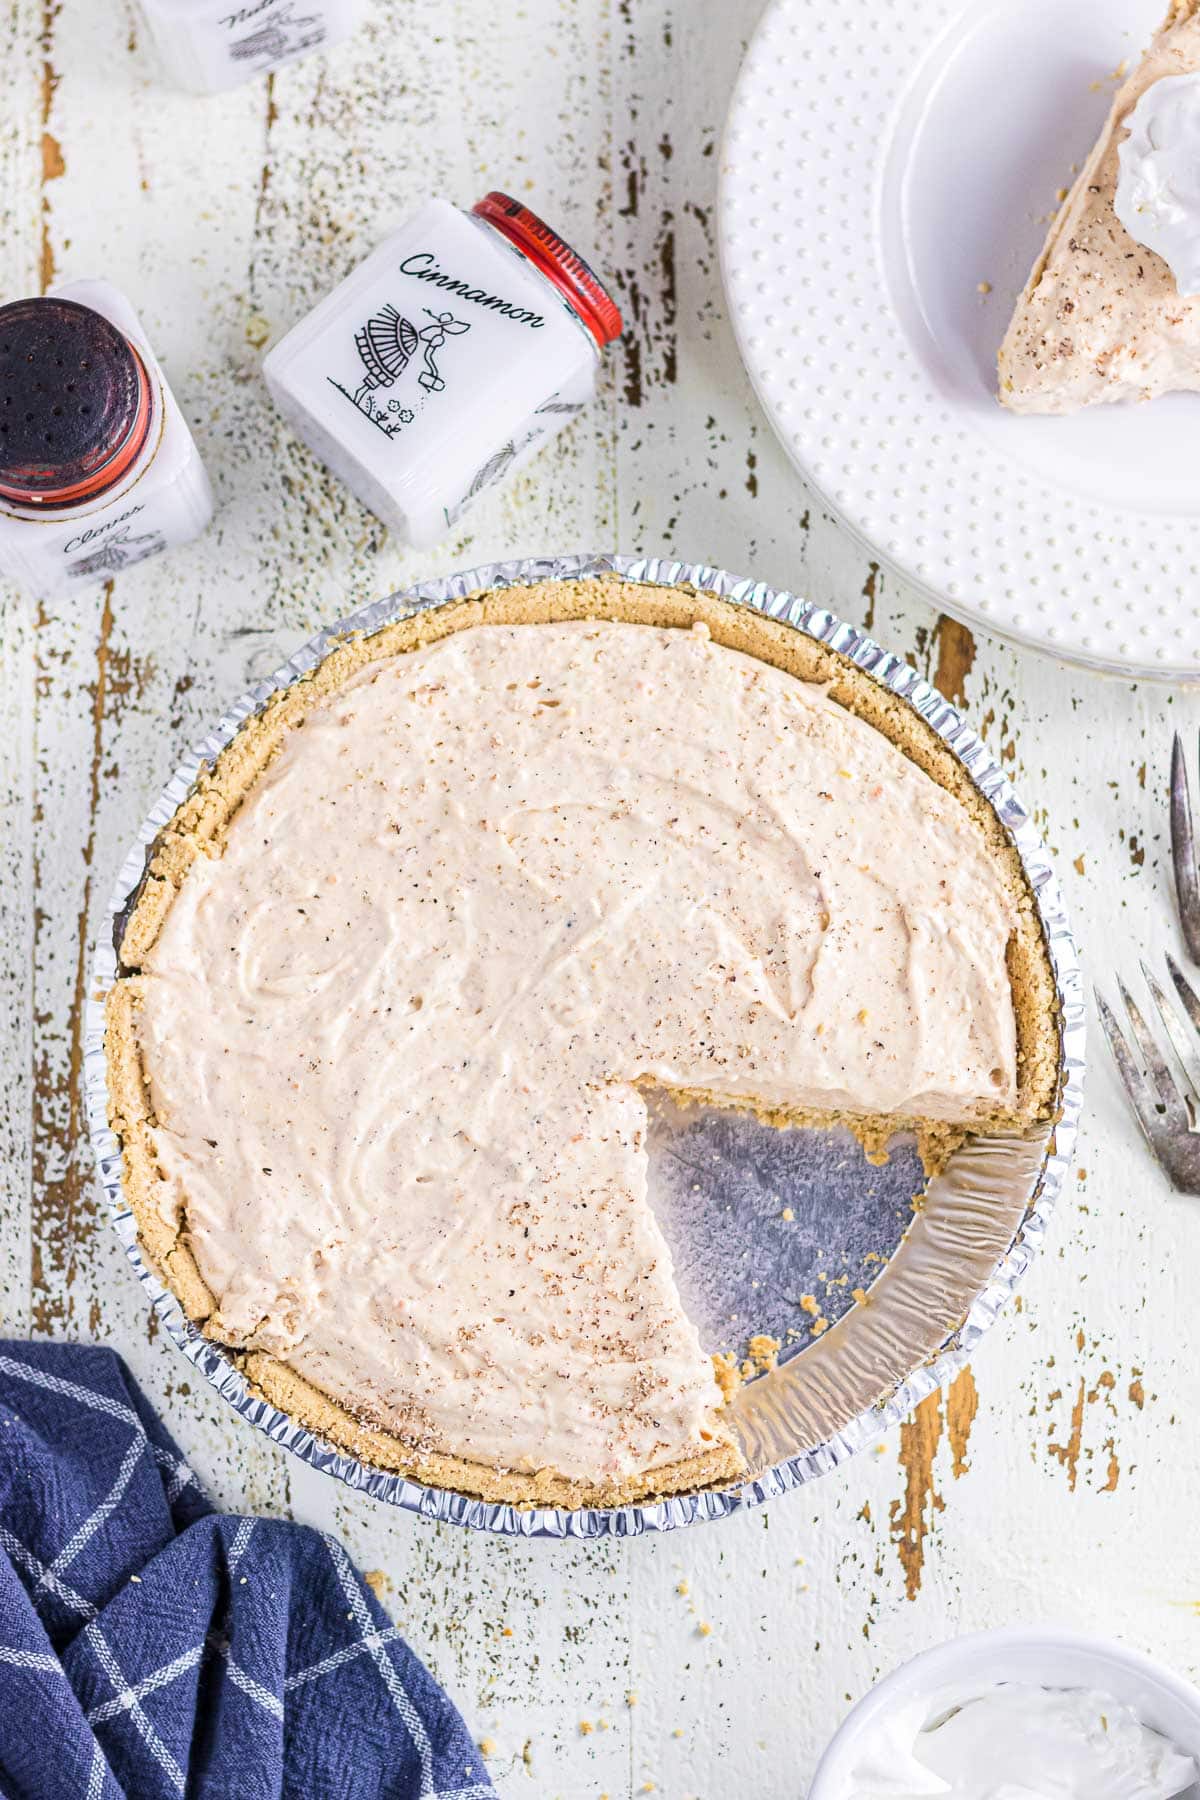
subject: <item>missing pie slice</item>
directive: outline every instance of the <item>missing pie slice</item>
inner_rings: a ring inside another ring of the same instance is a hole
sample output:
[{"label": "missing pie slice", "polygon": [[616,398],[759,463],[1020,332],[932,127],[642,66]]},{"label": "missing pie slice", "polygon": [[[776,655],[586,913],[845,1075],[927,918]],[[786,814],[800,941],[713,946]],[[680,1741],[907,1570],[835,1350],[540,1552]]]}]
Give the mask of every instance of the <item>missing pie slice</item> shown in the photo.
[{"label": "missing pie slice", "polygon": [[246,724],[161,834],[120,946],[124,969],[107,1006],[111,1111],[143,1250],[207,1334],[235,1350],[250,1381],[277,1406],[366,1461],[489,1499],[569,1505],[614,1503],[731,1479],[741,1466],[710,1357],[684,1307],[648,1193],[646,1085],[793,1124],[837,1121],[879,1138],[904,1125],[932,1135],[1021,1128],[1047,1112],[1058,1071],[1053,983],[1035,906],[1014,847],[958,762],[914,711],[803,633],[706,595],[604,578],[493,591],[348,642]]},{"label": "missing pie slice", "polygon": [[1200,72],[1200,0],[1177,0],[1137,67],[1120,88],[1099,139],[1059,211],[1017,306],[999,353],[999,397],[1003,406],[1020,413],[1065,414],[1098,403],[1149,399],[1173,390],[1200,390],[1200,296],[1182,298],[1168,263],[1130,236],[1113,209],[1120,169],[1118,153],[1129,116],[1145,92],[1162,78]]}]

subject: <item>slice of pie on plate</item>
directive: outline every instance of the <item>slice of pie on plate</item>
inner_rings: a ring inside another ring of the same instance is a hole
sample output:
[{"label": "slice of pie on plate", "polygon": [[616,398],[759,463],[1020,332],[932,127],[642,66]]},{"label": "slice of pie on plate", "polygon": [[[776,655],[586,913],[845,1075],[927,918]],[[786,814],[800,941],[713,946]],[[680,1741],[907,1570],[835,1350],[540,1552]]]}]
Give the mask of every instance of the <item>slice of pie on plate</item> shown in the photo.
[{"label": "slice of pie on plate", "polygon": [[999,353],[999,397],[1003,406],[1020,413],[1066,414],[1097,403],[1151,398],[1173,390],[1200,390],[1200,296],[1181,297],[1169,263],[1131,237],[1113,209],[1119,176],[1119,151],[1130,115],[1143,95],[1160,79],[1200,72],[1200,0],[1178,0],[1136,68],[1119,89],[1099,139],[1059,211],[1017,306]]},{"label": "slice of pie on plate", "polygon": [[235,1350],[251,1382],[277,1406],[365,1461],[491,1500],[604,1505],[731,1480],[742,1465],[710,1357],[684,1307],[648,1193],[646,1086],[756,1112],[781,1125],[839,1121],[878,1141],[905,1125],[944,1143],[973,1130],[1021,1131],[1050,1108],[1058,1062],[1053,976],[1018,854],[962,767],[913,710],[803,633],[701,593],[605,579],[493,591],[348,642],[244,725],[159,838],[121,943],[122,974],[107,1004],[111,1115],[144,1251],[207,1334]]}]

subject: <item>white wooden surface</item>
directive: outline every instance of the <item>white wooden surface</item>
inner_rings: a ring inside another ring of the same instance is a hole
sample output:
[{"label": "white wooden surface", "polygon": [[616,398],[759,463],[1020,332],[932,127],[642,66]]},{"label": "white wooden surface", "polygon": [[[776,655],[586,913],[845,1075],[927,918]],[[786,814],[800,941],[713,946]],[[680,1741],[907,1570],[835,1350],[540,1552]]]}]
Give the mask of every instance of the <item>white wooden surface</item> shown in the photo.
[{"label": "white wooden surface", "polygon": [[[163,90],[129,0],[3,0],[0,291],[8,299],[69,275],[106,274],[135,298],[212,470],[221,510],[201,543],[54,607],[0,601],[0,1167],[0,1304],[5,1332],[99,1339],[120,1348],[223,1507],[287,1513],[340,1531],[361,1565],[387,1575],[387,1605],[466,1713],[504,1797],[799,1797],[827,1735],[879,1672],[954,1631],[1048,1618],[1125,1636],[1200,1677],[1200,1454],[1196,1284],[1200,1207],[1171,1197],[1142,1150],[1096,1044],[1078,1182],[1020,1299],[946,1398],[934,1398],[878,1453],[762,1512],[669,1538],[572,1549],[494,1541],[392,1515],[313,1475],[237,1420],[150,1329],[139,1289],[97,1204],[78,1091],[81,1007],[90,946],[120,855],[179,752],[230,697],[277,664],[321,622],[415,577],[507,555],[566,549],[669,550],[789,585],[866,624],[965,702],[1043,820],[1095,975],[1173,943],[1162,804],[1170,726],[1200,727],[1200,698],[1087,677],[967,634],[892,583],[801,488],[772,439],[742,375],[724,312],[712,228],[721,118],[759,0],[384,0],[349,46],[226,96],[200,101]],[[609,360],[601,402],[513,486],[483,503],[467,530],[421,558],[406,554],[303,452],[271,410],[256,370],[260,342],[303,312],[426,189],[466,203],[494,184],[526,196],[615,279],[631,328]]]}]

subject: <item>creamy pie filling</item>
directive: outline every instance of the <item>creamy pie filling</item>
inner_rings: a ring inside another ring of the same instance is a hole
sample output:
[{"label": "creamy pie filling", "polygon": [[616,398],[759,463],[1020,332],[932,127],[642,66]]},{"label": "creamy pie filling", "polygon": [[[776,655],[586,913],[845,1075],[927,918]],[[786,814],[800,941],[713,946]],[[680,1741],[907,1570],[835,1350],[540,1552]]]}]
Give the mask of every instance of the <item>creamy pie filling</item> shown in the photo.
[{"label": "creamy pie filling", "polygon": [[1017,901],[965,808],[889,741],[813,685],[691,631],[617,621],[478,626],[363,668],[294,727],[233,818],[222,852],[193,862],[142,965],[137,1021],[163,1217],[182,1228],[218,1307],[213,1335],[271,1352],[352,1412],[424,1452],[602,1483],[702,1454],[714,1444],[720,1396],[647,1197],[645,1083],[770,1108],[967,1121],[1017,1103],[1016,1024],[1006,961]]}]

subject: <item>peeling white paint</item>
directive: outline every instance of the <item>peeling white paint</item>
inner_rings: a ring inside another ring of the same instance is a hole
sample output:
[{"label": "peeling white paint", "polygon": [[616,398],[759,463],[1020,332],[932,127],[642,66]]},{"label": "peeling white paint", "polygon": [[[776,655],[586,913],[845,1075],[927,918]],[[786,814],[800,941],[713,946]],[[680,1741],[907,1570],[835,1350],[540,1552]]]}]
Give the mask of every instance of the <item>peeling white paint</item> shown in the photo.
[{"label": "peeling white paint", "polygon": [[[935,615],[870,561],[797,483],[750,396],[724,315],[711,228],[720,120],[757,0],[531,0],[522,10],[443,0],[377,6],[368,29],[332,55],[208,101],[159,88],[131,9],[11,0],[0,20],[7,103],[0,137],[3,297],[35,290],[45,242],[59,276],[105,273],[134,297],[213,471],[221,512],[201,543],[52,609],[0,601],[0,1060],[0,1297],[5,1329],[99,1337],[124,1353],[222,1505],[301,1516],[340,1531],[360,1564],[390,1577],[389,1607],[467,1713],[507,1800],[657,1795],[795,1800],[832,1727],[878,1672],[953,1631],[1022,1619],[1051,1619],[1124,1636],[1200,1676],[1200,1556],[1192,1523],[1200,1476],[1195,1270],[1200,1264],[1200,1207],[1171,1197],[1149,1163],[1098,1051],[1079,1160],[1087,1178],[1065,1202],[1044,1256],[974,1364],[980,1403],[956,1478],[954,1433],[929,1402],[901,1463],[898,1441],[767,1511],[672,1539],[568,1549],[493,1541],[396,1517],[320,1479],[241,1425],[162,1340],[151,1340],[138,1286],[100,1218],[72,1082],[78,971],[122,852],[179,751],[246,681],[276,665],[323,620],[422,575],[514,554],[608,547],[704,559],[809,593],[956,685],[1042,819],[1096,977],[1176,944],[1166,868],[1164,790],[1172,724],[1196,742],[1200,698],[1079,675],[995,644],[935,638]],[[427,190],[467,202],[494,185],[528,199],[615,280],[631,324],[626,348],[609,356],[600,402],[516,483],[482,502],[465,530],[432,554],[403,554],[297,444],[271,410],[256,371],[260,338],[290,324]],[[906,1501],[925,1529],[913,1600],[899,1553]],[[43,184],[43,59],[53,71],[46,122],[65,168]]]}]

